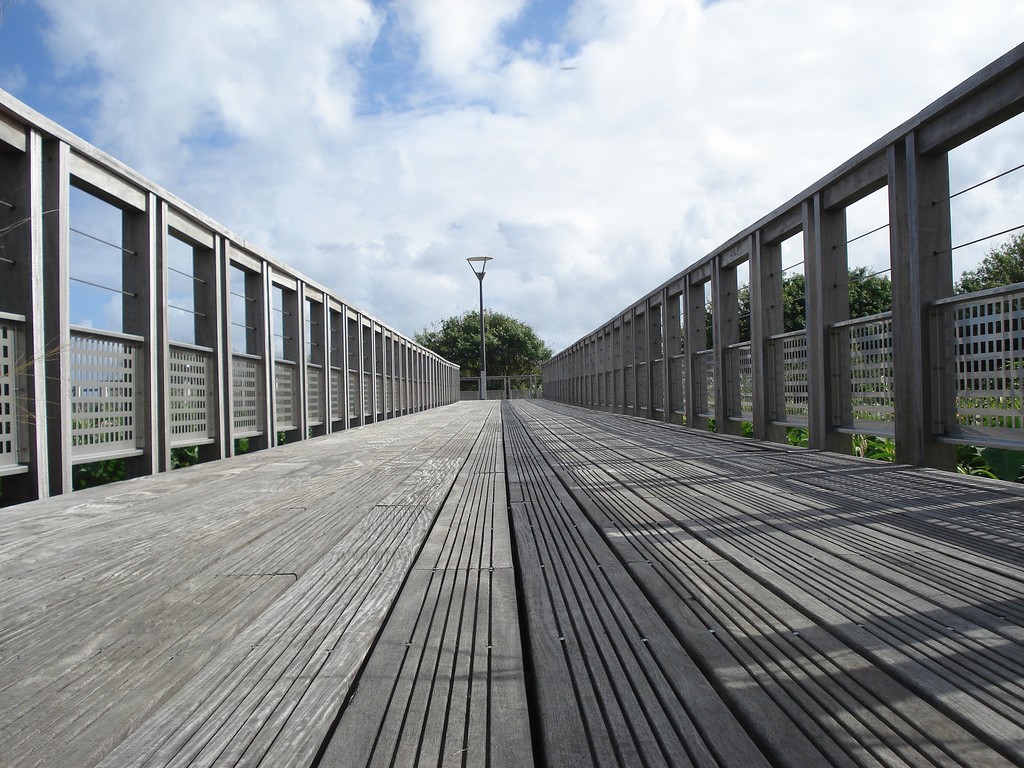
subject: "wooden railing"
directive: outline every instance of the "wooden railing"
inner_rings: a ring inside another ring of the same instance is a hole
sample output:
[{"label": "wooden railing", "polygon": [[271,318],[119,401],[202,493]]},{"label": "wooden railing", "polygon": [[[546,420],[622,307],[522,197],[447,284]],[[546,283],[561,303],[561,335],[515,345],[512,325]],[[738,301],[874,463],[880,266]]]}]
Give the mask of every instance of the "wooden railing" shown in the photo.
[{"label": "wooden railing", "polygon": [[986,445],[1019,447],[1024,441],[1024,282],[1000,288],[963,295],[935,302],[932,306],[933,342],[938,348],[936,358],[943,363],[938,370],[936,385],[941,394],[935,416],[937,429],[952,441]]},{"label": "wooden railing", "polygon": [[[535,375],[487,376],[487,399],[491,400],[512,399],[537,399],[543,396],[541,376]],[[465,376],[460,379],[460,399],[467,401],[479,400],[479,377],[469,377]]]},{"label": "wooden railing", "polygon": [[[1024,111],[1024,45],[1020,45],[768,215],[737,234],[561,352],[543,366],[545,397],[563,402],[670,421],[735,434],[750,431],[758,439],[784,441],[790,427],[806,428],[812,448],[850,452],[850,432],[895,437],[897,461],[953,469],[953,442],[1024,449],[1024,351],[1024,289],[1021,285],[954,297],[951,199],[973,187],[952,194],[949,185],[949,152]],[[893,311],[867,318],[850,317],[848,243],[847,209],[881,189],[887,192],[888,212],[889,250]],[[802,238],[805,329],[784,333],[782,243]],[[614,383],[608,398],[592,398],[585,383],[594,378]],[[749,276],[750,312],[740,311],[738,280],[741,273]],[[668,349],[668,371],[646,371],[646,361],[662,359]]]},{"label": "wooden railing", "polygon": [[19,350],[21,343],[19,337],[23,331],[26,317],[7,313],[0,313],[0,476],[25,473],[28,469],[22,462],[19,440],[19,424],[21,420],[19,410],[25,406],[19,395],[19,390],[23,388],[24,373],[21,369],[19,361],[23,359]]},{"label": "wooden railing", "polygon": [[[9,504],[71,491],[74,465],[112,459],[123,461],[126,478],[171,469],[174,451],[186,449],[204,461],[380,421],[459,400],[458,368],[231,232],[144,177],[0,91],[0,487],[0,503]],[[111,233],[88,232],[91,211],[99,207],[118,219]],[[84,315],[86,290],[103,297]],[[89,248],[109,249],[97,256]]]},{"label": "wooden railing", "polygon": [[804,329],[768,337],[767,342],[767,367],[769,374],[769,420],[776,425],[807,427],[809,415],[809,383],[807,334]]}]

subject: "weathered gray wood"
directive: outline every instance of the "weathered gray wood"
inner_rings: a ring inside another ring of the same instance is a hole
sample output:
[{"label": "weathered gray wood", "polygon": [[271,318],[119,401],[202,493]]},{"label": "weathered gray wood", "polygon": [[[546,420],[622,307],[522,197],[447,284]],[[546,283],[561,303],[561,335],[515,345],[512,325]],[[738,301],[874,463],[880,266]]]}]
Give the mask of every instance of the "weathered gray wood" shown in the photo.
[{"label": "weathered gray wood", "polygon": [[[535,678],[545,755],[551,765],[570,764],[580,758],[562,751],[566,739],[586,745],[596,763],[614,765],[709,765],[718,762],[740,765],[766,764],[760,753],[633,582],[605,542],[560,483],[519,422],[507,417],[506,430],[510,483],[514,466],[522,502],[512,501],[526,601],[530,646],[551,645],[550,633],[555,630],[564,655],[561,668],[556,658],[533,659],[549,668]],[[575,693],[580,721],[567,719],[560,710],[566,688]],[[531,586],[532,580],[545,586]]]},{"label": "weathered gray wood", "polygon": [[139,764],[148,757],[219,762],[216,756],[271,765],[309,764],[338,708],[339,698],[362,662],[432,518],[454,480],[479,428],[451,411],[431,411],[412,421],[348,432],[295,447],[255,454],[8,509],[0,524],[0,594],[5,631],[0,639],[0,752],[13,764],[93,765],[107,754],[111,765]]},{"label": "weathered gray wood", "polygon": [[533,764],[508,524],[502,465],[499,411],[496,402],[472,402],[474,412],[488,414],[477,440],[449,494],[391,614],[325,748],[321,765],[411,765],[528,766]]},{"label": "weathered gray wood", "polygon": [[[685,292],[687,337],[686,380],[692,401],[694,352],[704,347],[704,300],[696,289],[711,279],[715,287],[715,342],[716,424],[720,433],[739,429],[725,418],[730,393],[725,390],[729,323],[739,319],[718,285],[747,254],[753,261],[752,237],[771,246],[803,230],[806,241],[808,364],[792,366],[793,377],[809,388],[811,446],[846,453],[850,442],[836,431],[836,416],[849,417],[840,406],[830,413],[830,387],[846,388],[851,384],[842,364],[834,365],[826,342],[833,324],[846,316],[845,219],[847,207],[888,184],[894,297],[892,338],[895,375],[879,369],[872,384],[887,392],[895,380],[893,425],[882,423],[876,429],[896,432],[901,462],[953,470],[955,463],[944,422],[955,408],[952,388],[944,392],[932,380],[944,363],[931,348],[946,331],[927,317],[928,305],[951,294],[950,194],[945,153],[1024,111],[1024,45],[1020,45],[935,101],[919,113],[756,222],[728,238],[720,247],[705,256],[690,254],[696,261],[615,315],[612,324],[642,313],[662,291]],[[578,391],[578,353],[589,343],[586,335],[542,365],[545,394],[552,400],[579,405],[591,405]],[[780,398],[779,382],[761,359],[766,333],[758,333],[751,348],[755,433],[760,438],[785,442],[784,426],[767,424],[762,414],[766,403]],[[752,308],[778,301],[769,280],[762,290],[752,290]],[[687,407],[687,426],[706,430],[708,418]],[[613,377],[630,377],[629,361],[615,361]],[[990,446],[1005,447],[1020,436],[1008,434],[1005,439],[985,438]],[[754,322],[765,313],[753,312]]]},{"label": "weathered gray wood", "polygon": [[937,404],[937,383],[931,372],[938,361],[933,361],[928,308],[930,302],[953,294],[951,225],[949,203],[949,168],[947,154],[925,155],[920,152],[916,135],[911,133],[905,140],[893,145],[888,152],[888,178],[891,216],[890,247],[892,256],[894,396],[901,414],[896,423],[897,458],[902,462],[953,470],[957,464],[953,446],[937,444],[932,437],[937,431],[933,418]]},{"label": "weathered gray wood", "polygon": [[[744,442],[715,435],[696,435],[661,424],[534,404],[514,404],[565,488],[570,491],[683,643],[729,701],[758,742],[782,764],[802,764],[784,733],[787,720],[809,736],[831,763],[1005,765],[1021,762],[1024,730],[1021,636],[1024,617],[1017,609],[1024,584],[1019,554],[1024,530],[1007,511],[1019,508],[1020,494],[1014,487],[803,451],[766,449],[748,440],[744,453],[729,453]],[[752,684],[771,697],[766,718],[755,715]],[[719,645],[707,642],[710,628]]]}]

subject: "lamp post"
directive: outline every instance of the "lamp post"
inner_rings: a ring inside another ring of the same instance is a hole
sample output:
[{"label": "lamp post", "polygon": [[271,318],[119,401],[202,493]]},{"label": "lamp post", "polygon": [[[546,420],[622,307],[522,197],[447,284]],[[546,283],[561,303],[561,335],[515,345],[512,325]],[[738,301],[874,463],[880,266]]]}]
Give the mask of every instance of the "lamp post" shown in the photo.
[{"label": "lamp post", "polygon": [[[488,256],[478,256],[466,258],[479,282],[479,296],[480,306],[479,310],[480,328],[480,352],[481,360],[480,373],[479,400],[486,400],[486,360],[484,314],[483,291],[483,281],[485,276],[486,264],[493,258]],[[479,271],[475,265],[480,264]]]}]

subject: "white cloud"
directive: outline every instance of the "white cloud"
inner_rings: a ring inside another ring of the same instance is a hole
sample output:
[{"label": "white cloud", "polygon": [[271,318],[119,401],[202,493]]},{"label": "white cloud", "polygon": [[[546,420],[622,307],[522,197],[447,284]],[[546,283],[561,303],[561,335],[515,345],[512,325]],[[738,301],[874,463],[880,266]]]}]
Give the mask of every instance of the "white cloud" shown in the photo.
[{"label": "white cloud", "polygon": [[[598,0],[576,3],[553,35],[511,40],[509,30],[548,8],[543,1],[400,0],[376,6],[357,0],[305,3],[98,0],[85,4],[42,0],[55,21],[50,43],[69,73],[88,66],[94,71],[92,140],[240,233],[408,334],[454,312],[476,307],[477,284],[463,258],[484,253],[496,256],[485,285],[489,305],[525,319],[555,348],[564,346],[817,179],[1020,41],[1024,6],[1012,0],[918,2],[914,0],[726,0],[706,8],[697,0]],[[385,42],[393,48],[387,67],[371,61]],[[1000,143],[999,155],[1021,139],[1019,128]],[[393,89],[383,102],[365,91],[379,86]],[[381,103],[390,108],[370,114],[366,106]]]}]

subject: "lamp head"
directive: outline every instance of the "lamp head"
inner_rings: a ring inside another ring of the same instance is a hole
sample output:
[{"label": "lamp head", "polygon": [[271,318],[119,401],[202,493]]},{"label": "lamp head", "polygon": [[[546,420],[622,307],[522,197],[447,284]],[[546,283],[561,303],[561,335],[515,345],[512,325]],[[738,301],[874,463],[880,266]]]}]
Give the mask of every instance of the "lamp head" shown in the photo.
[{"label": "lamp head", "polygon": [[[493,257],[485,256],[477,256],[473,257],[469,257],[465,260],[470,263],[471,268],[478,277],[482,277],[485,272],[487,262],[493,259]],[[477,264],[480,264],[480,270],[477,269]]]}]

